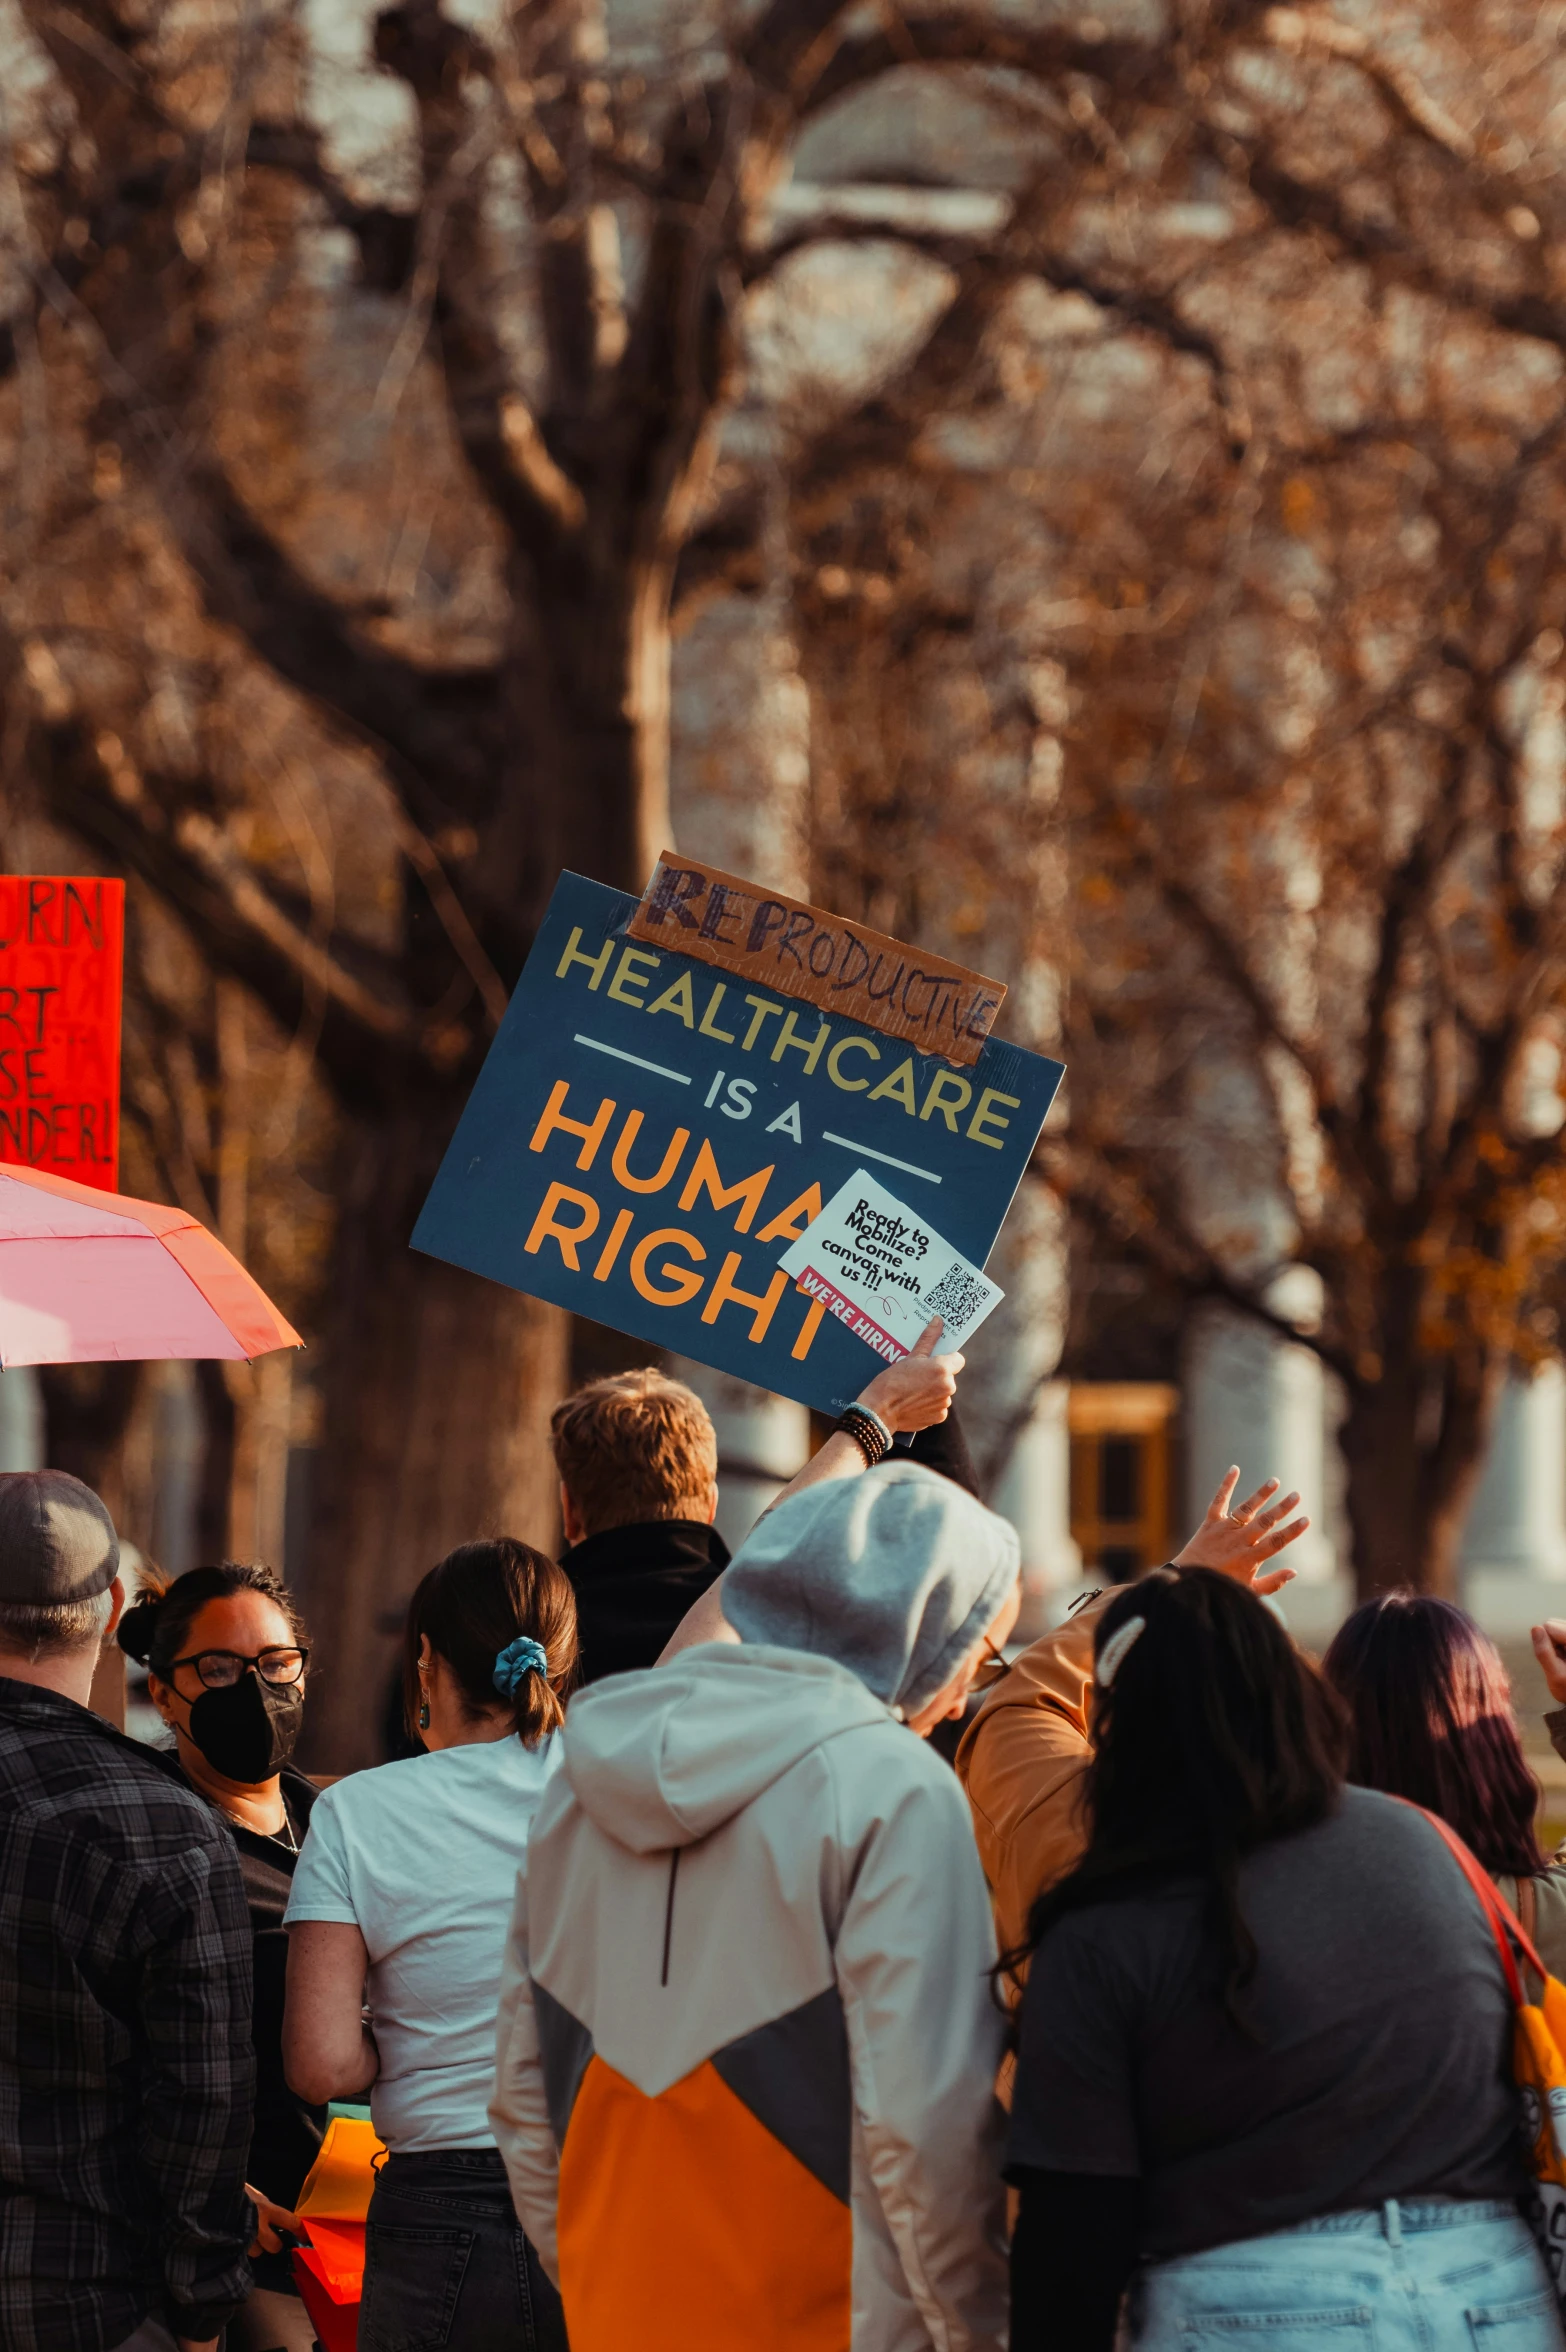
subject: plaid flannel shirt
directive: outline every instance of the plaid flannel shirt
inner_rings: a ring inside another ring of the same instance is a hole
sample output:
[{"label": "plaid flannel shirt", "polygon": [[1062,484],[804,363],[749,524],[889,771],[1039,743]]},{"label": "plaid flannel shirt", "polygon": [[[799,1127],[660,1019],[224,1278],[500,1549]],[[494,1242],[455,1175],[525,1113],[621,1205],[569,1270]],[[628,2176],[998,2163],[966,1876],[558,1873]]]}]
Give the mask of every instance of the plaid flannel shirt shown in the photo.
[{"label": "plaid flannel shirt", "polygon": [[253,2093],[250,1932],[236,1849],[209,1808],[97,1715],[49,1691],[0,1676],[0,2343],[7,2352],[108,2352],[156,2312],[181,2336],[215,2336],[248,2290],[249,2209],[243,2192]]}]

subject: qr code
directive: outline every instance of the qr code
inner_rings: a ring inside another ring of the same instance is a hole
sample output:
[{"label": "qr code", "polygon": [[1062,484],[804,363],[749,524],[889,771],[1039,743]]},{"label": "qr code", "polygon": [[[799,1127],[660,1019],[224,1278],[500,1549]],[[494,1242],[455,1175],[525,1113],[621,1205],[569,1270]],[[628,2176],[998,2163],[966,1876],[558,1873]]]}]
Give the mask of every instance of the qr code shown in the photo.
[{"label": "qr code", "polygon": [[960,1329],[986,1306],[988,1286],[974,1278],[962,1266],[954,1264],[921,1302],[922,1309],[930,1316],[940,1315],[950,1328]]}]

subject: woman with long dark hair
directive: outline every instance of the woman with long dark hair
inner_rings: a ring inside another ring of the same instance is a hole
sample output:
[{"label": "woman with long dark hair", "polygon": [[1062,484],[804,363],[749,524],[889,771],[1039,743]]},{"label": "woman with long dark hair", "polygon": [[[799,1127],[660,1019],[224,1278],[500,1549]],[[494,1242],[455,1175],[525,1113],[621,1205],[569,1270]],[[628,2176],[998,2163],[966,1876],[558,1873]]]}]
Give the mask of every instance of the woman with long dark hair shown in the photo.
[{"label": "woman with long dark hair", "polygon": [[290,2080],[309,2097],[369,2100],[386,2148],[370,2206],[358,2347],[373,2352],[566,2352],[559,2298],[517,2222],[487,2111],[494,2080],[499,1987],[507,1933],[533,1815],[560,1753],[557,1733],[577,1665],[576,1604],[565,1572],[524,1542],[504,1538],[461,1545],[426,1575],[410,1602],[403,1650],[407,1726],[427,1752],[347,1777],[320,1795],[286,1915],[290,1939],[284,2045]]},{"label": "woman with long dark hair", "polygon": [[1088,1845],[1079,1865],[1034,1907],[1027,1949],[1008,2171],[1021,2196],[1013,2249],[1012,2352],[1111,2352],[1124,2295],[1124,2342],[1131,2347],[1326,2344],[1389,2352],[1482,2340],[1504,2317],[1508,2352],[1561,2352],[1552,2289],[1515,2201],[1523,2186],[1506,1990],[1488,1925],[1437,1830],[1410,1807],[1342,1782],[1347,1733],[1339,1703],[1263,1603],[1220,1574],[1155,1570],[1119,1596],[1099,1623],[1095,1646],[1095,1753],[1087,1780]]},{"label": "woman with long dark hair", "polygon": [[229,2352],[308,2352],[315,2333],[296,2291],[280,2235],[321,2142],[325,2111],[292,2093],[285,2081],[281,2048],[287,1951],[282,1919],[317,1791],[290,1761],[302,1725],[309,1650],[299,1612],[282,1578],[264,1564],[230,1562],[193,1568],[168,1584],[144,1569],[138,1600],[122,1615],[116,1636],[121,1650],[148,1667],[148,1696],[174,1739],[171,1766],[224,1820],[238,1850],[253,1939],[252,2033],[256,2058],[256,2103],[247,2171],[259,2229],[251,2251],[253,2293],[228,2330]]},{"label": "woman with long dark hair", "polygon": [[1367,1601],[1346,1620],[1326,1653],[1322,1671],[1347,1708],[1350,1731],[1348,1776],[1355,1784],[1409,1799],[1446,1819],[1492,1876],[1554,1974],[1566,1975],[1566,1869],[1546,1859],[1535,1829],[1540,1790],[1524,1756],[1504,1667],[1495,1646],[1462,1609],[1439,1598],[1398,1589]]}]

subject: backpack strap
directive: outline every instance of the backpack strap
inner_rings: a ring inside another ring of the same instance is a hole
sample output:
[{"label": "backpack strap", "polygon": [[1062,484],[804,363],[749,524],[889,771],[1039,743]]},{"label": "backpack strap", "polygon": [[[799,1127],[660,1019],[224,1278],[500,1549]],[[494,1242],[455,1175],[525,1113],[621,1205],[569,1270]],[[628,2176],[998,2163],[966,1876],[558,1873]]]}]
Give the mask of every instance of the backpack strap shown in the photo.
[{"label": "backpack strap", "polygon": [[[1515,1910],[1524,1935],[1537,1945],[1538,1888],[1536,1879],[1531,1876],[1522,1876],[1515,1881],[1517,1893]],[[1536,1970],[1531,1972],[1528,1982],[1529,1999],[1538,2005],[1543,1999],[1544,1979]]]},{"label": "backpack strap", "polygon": [[1549,1974],[1522,1925],[1506,1905],[1486,1872],[1464,1843],[1444,1820],[1423,1808],[1416,1807],[1438,1832],[1475,1892],[1489,1921],[1514,2006],[1523,2007],[1525,1998],[1516,1958],[1517,1949],[1542,1980]]}]

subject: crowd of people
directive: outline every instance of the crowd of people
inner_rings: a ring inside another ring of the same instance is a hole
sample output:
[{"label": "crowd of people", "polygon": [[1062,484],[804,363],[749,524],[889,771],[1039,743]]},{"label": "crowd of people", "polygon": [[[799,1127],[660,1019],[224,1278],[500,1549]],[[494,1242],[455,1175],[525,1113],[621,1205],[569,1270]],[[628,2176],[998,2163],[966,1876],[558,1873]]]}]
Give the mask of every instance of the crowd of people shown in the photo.
[{"label": "crowd of people", "polygon": [[[407,1608],[402,1684],[412,1754],[320,1787],[291,1762],[308,1705],[309,1638],[286,1587],[267,1567],[221,1564],[125,1595],[113,1519],[89,1488],[57,1471],[0,1476],[0,2346],[25,2352],[311,2352],[288,2252],[331,2102],[368,2102],[383,2146],[367,2223],[360,2352],[1172,2352],[1562,2351],[1555,2286],[1530,2224],[1507,1983],[1488,1919],[1437,1821],[1465,1840],[1552,1970],[1566,1971],[1566,1869],[1539,1848],[1536,1801],[1499,1656],[1460,1609],[1403,1591],[1364,1604],[1316,1667],[1289,1639],[1280,1605],[1298,1497],[1226,1482],[1173,1562],[1099,1594],[1017,1652],[1018,1538],[981,1500],[953,1408],[960,1356],[918,1351],[883,1369],[730,1560],[716,1530],[717,1444],[699,1399],[655,1370],[593,1382],[556,1412],[562,1556],[507,1536],[464,1543],[427,1573]],[[103,1643],[142,1661],[169,1745],[128,1741],[87,1704]],[[1534,1646],[1559,1711],[1546,1722],[1566,1755],[1566,1626],[1540,1626]]]}]

